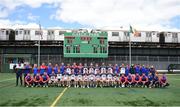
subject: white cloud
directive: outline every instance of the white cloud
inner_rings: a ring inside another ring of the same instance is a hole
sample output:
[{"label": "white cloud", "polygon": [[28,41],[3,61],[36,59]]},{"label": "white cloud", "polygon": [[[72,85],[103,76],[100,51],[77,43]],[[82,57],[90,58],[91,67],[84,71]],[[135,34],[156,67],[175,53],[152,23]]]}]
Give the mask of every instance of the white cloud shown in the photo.
[{"label": "white cloud", "polygon": [[144,28],[157,28],[161,29],[165,28],[169,28],[169,20],[174,17],[180,15],[180,1],[178,0],[64,0],[59,7],[59,8],[54,16],[52,14],[51,18],[54,18],[53,17],[58,20],[61,20],[68,23],[75,22],[77,22],[84,25],[90,25],[95,27],[114,26],[127,26],[131,24],[138,27],[140,26]]},{"label": "white cloud", "polygon": [[32,20],[30,21],[35,21],[40,18],[38,17],[40,16],[36,16],[31,13],[29,13],[27,17],[27,19]]},{"label": "white cloud", "polygon": [[8,28],[12,29],[25,28],[39,28],[39,25],[36,23],[28,23],[21,21],[17,20],[15,21],[11,21],[7,19],[0,19],[0,28]]}]

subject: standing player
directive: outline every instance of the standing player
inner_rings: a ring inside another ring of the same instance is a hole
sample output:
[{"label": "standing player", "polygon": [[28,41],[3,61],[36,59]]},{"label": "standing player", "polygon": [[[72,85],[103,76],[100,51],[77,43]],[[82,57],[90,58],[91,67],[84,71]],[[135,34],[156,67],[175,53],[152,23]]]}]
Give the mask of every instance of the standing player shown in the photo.
[{"label": "standing player", "polygon": [[101,74],[104,73],[106,73],[106,67],[104,63],[103,62],[100,68]]},{"label": "standing player", "polygon": [[42,74],[42,78],[41,85],[44,87],[48,87],[49,77],[47,73],[45,71],[43,75]]},{"label": "standing player", "polygon": [[79,71],[78,68],[78,67],[75,62],[74,62],[71,68],[74,70],[74,75],[77,76]]},{"label": "standing player", "polygon": [[29,72],[25,78],[26,87],[33,87],[33,79],[30,74]]},{"label": "standing player", "polygon": [[114,74],[118,76],[120,76],[120,70],[118,69],[120,69],[117,63],[116,65],[115,63],[114,68]]},{"label": "standing player", "polygon": [[[78,68],[80,74],[83,74],[83,67],[82,63],[79,63]],[[78,75],[79,75],[79,74],[78,73]]]},{"label": "standing player", "polygon": [[[60,69],[60,73],[63,75],[64,75],[66,68],[64,64],[65,63],[61,63]],[[69,65],[67,68],[69,68],[71,66]]]},{"label": "standing player", "polygon": [[120,69],[120,73],[121,75],[125,74],[125,69],[126,71],[124,64],[122,64]]},{"label": "standing player", "polygon": [[51,63],[49,63],[47,67],[47,73],[49,77],[52,73],[53,68]]},{"label": "standing player", "polygon": [[41,67],[40,65],[40,75],[41,75],[45,74],[43,73],[46,72],[47,66],[46,68],[45,63],[42,63]]},{"label": "standing player", "polygon": [[26,77],[28,73],[30,73],[31,68],[29,64],[27,63],[25,64],[24,65],[24,86],[26,86],[25,77]]},{"label": "standing player", "polygon": [[38,69],[37,64],[34,64],[34,66],[32,70],[33,74],[34,74],[33,77],[35,77],[37,75],[38,71]]},{"label": "standing player", "polygon": [[88,74],[88,67],[86,63],[85,62],[83,69],[83,74]]},{"label": "standing player", "polygon": [[59,67],[58,64],[55,64],[55,67],[53,69],[56,75],[57,74],[58,74]]}]

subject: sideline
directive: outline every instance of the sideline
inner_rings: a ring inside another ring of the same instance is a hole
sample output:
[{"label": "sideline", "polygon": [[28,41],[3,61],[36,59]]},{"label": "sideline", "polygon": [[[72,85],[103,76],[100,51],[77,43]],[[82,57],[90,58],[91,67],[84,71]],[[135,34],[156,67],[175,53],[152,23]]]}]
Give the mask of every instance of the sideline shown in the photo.
[{"label": "sideline", "polygon": [[67,89],[67,87],[65,88],[64,89],[54,101],[51,105],[50,107],[54,107],[56,104],[60,99],[63,95]]}]

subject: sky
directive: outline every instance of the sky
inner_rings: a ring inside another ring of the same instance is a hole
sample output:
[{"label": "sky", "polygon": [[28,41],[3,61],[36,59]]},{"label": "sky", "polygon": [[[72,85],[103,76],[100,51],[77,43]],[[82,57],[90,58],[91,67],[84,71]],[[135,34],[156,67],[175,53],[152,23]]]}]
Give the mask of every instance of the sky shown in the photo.
[{"label": "sky", "polygon": [[12,29],[20,28],[38,28],[40,23],[43,28],[52,28],[71,29],[88,28],[93,29],[97,28],[98,29],[128,29],[131,24],[135,29],[146,30],[169,30],[169,31],[173,30],[180,31],[180,0],[0,0],[0,28],[14,28]]}]

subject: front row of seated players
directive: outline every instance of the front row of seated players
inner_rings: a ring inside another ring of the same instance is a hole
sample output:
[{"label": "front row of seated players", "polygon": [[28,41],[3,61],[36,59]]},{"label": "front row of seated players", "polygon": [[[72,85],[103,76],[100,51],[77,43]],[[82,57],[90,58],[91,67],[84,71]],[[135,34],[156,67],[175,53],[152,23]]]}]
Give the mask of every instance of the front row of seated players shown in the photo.
[{"label": "front row of seated players", "polygon": [[91,72],[86,72],[82,74],[75,75],[75,74],[72,70],[71,74],[67,73],[66,71],[64,75],[60,74],[62,73],[55,74],[54,72],[54,70],[50,76],[49,77],[45,71],[43,75],[38,74],[32,77],[29,73],[25,78],[25,82],[27,83],[27,87],[31,86],[32,88],[33,86],[40,87],[38,86],[46,87],[50,86],[67,87],[79,87],[83,88],[88,87],[86,88],[93,87],[115,87],[145,87],[152,88],[165,87],[169,85],[167,81],[166,75],[164,74],[161,76],[159,76],[156,72],[156,74],[153,78],[153,76],[150,72],[148,76],[147,76],[144,74],[143,73],[141,77],[137,72],[135,75],[133,75],[129,73],[126,77],[123,73],[121,76],[115,75],[112,72],[108,71],[107,73],[105,72],[100,73],[99,71],[95,74]]}]

